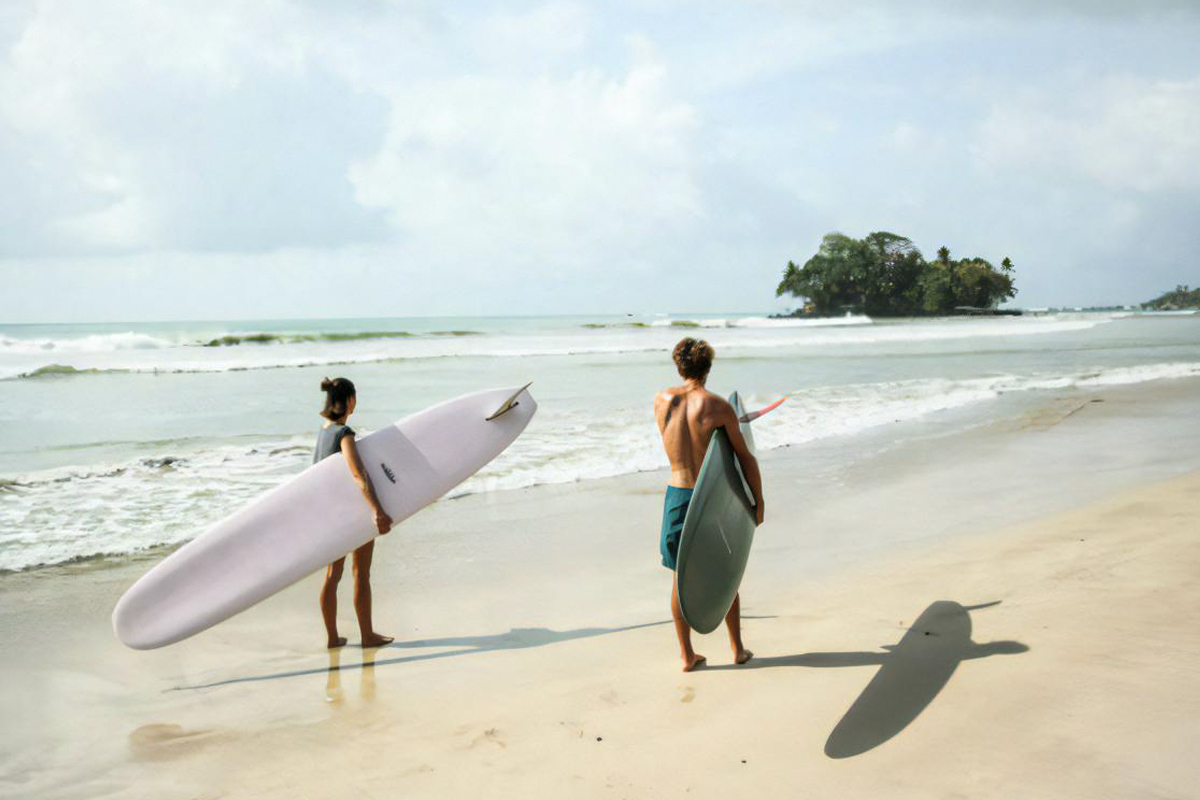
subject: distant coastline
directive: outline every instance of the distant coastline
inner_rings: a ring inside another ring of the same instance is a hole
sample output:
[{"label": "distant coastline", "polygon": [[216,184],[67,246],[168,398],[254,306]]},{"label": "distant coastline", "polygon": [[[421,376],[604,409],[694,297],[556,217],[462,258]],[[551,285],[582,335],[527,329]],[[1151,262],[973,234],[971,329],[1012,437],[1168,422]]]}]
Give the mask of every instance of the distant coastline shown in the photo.
[{"label": "distant coastline", "polygon": [[1200,288],[1190,289],[1188,285],[1178,285],[1175,289],[1167,292],[1152,300],[1142,304],[1142,309],[1161,311],[1179,311],[1200,309]]}]

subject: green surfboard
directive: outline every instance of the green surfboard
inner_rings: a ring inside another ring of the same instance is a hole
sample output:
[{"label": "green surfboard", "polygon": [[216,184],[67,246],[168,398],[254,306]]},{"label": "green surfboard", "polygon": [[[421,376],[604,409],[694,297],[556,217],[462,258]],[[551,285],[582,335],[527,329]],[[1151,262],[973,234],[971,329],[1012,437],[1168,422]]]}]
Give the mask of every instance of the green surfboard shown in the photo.
[{"label": "green surfboard", "polygon": [[[717,429],[711,438],[684,521],[677,557],[676,581],[681,610],[685,619],[692,628],[701,633],[709,633],[720,625],[734,600],[745,570],[755,530],[755,512],[752,494],[745,482],[734,451],[724,430]],[[739,397],[736,391],[728,398],[739,418],[746,416]],[[742,422],[740,429],[752,453],[754,446],[749,422]]]}]

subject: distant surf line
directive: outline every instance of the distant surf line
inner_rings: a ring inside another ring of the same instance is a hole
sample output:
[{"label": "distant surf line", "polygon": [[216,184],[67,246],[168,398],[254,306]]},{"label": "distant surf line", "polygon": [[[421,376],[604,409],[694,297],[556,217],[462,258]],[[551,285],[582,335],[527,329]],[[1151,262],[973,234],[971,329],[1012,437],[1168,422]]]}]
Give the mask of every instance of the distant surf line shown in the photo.
[{"label": "distant surf line", "polygon": [[[417,352],[370,354],[361,356],[333,355],[323,358],[299,358],[295,361],[267,363],[220,363],[209,365],[95,366],[83,367],[57,362],[2,377],[0,381],[111,374],[199,374],[362,364],[396,363],[419,359],[560,357],[662,352],[669,351],[672,345],[667,341],[569,346],[539,346],[538,340],[554,339],[548,336],[526,336],[534,342],[522,341],[447,352]],[[1110,320],[1070,320],[1030,323],[940,326],[932,325],[910,327],[863,325],[835,331],[787,327],[772,332],[790,334],[771,339],[761,338],[713,342],[721,347],[740,350],[839,345],[854,346],[877,344],[897,344],[913,341],[933,341],[1050,334],[1089,329]],[[758,327],[706,328],[706,335],[716,336],[718,331],[761,332]],[[423,334],[425,342],[433,337]]]}]

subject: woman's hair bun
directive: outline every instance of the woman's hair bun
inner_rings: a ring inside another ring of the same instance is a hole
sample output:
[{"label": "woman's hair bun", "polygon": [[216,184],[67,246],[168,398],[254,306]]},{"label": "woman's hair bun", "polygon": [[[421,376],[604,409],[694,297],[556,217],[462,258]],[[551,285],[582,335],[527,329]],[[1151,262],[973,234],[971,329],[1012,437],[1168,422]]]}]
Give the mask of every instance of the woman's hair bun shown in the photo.
[{"label": "woman's hair bun", "polygon": [[349,379],[342,377],[331,380],[326,376],[321,383],[321,388],[326,394],[326,400],[324,410],[320,413],[327,418],[334,421],[342,419],[348,412],[350,399],[354,397],[356,393],[354,385]]}]

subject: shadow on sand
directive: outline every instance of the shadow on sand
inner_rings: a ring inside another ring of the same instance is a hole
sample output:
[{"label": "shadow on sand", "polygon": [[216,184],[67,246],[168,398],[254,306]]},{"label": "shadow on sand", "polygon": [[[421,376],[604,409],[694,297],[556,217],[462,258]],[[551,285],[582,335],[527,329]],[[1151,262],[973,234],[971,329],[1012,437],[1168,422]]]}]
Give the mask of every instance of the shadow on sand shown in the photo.
[{"label": "shadow on sand", "polygon": [[[325,666],[259,675],[235,677],[203,684],[177,686],[165,691],[175,691],[205,689],[237,684],[330,673],[444,658],[500,650],[533,648],[571,640],[612,634],[670,624],[670,620],[607,628],[598,627],[559,631],[543,628],[514,628],[505,633],[489,635],[435,638],[392,643],[384,647],[365,649],[362,662],[344,665],[340,663],[340,651],[332,651],[329,666]],[[438,652],[388,658],[379,657],[395,649],[423,649],[440,647],[457,648]]]},{"label": "shadow on sand", "polygon": [[[758,658],[737,669],[783,667],[833,667],[880,666],[878,671],[836,726],[828,738],[824,750],[827,756],[838,759],[862,754],[893,738],[912,722],[937,696],[961,662],[995,655],[1024,653],[1029,647],[1017,641],[999,641],[982,644],[971,641],[971,611],[997,605],[999,601],[968,607],[952,601],[939,601],[931,604],[917,619],[897,644],[884,646],[885,652],[819,652],[777,657]],[[708,668],[714,670],[733,668],[731,664]]]}]

